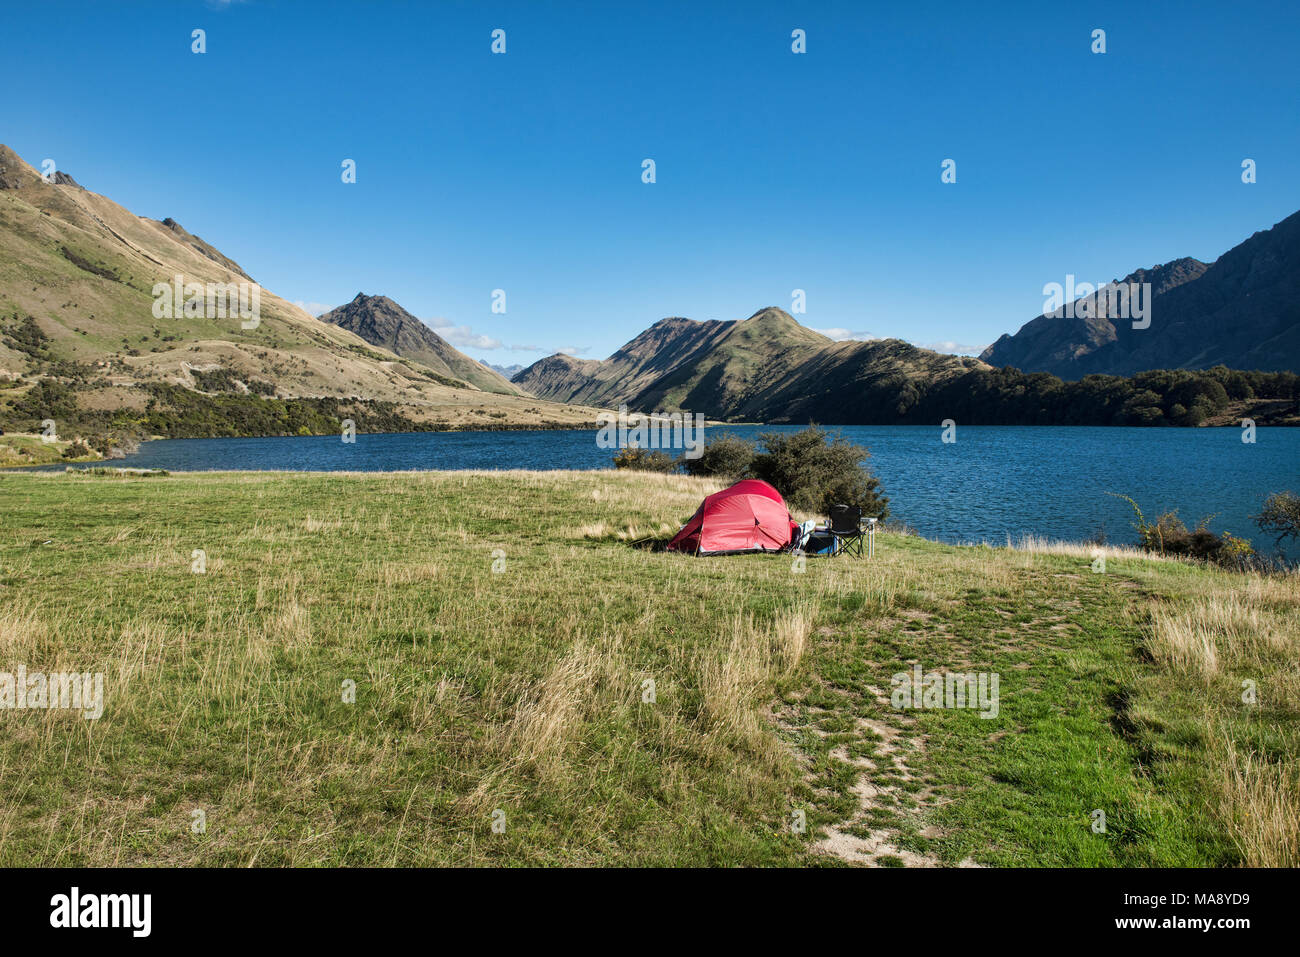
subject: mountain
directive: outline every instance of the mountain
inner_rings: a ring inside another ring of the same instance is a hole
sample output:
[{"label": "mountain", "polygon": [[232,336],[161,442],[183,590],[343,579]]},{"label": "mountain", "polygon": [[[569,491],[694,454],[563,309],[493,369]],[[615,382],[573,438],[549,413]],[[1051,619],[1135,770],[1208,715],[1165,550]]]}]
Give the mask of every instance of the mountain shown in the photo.
[{"label": "mountain", "polygon": [[235,262],[224,255],[218,250],[198,237],[191,234],[173,219],[169,217],[161,221],[149,220],[154,224],[169,231],[174,237],[195,250],[205,257],[229,270],[251,281],[251,277]]},{"label": "mountain", "polygon": [[523,371],[524,366],[519,364],[514,364],[507,366],[502,366],[490,363],[480,360],[484,365],[493,370],[508,380],[512,380],[519,372]]},{"label": "mountain", "polygon": [[416,361],[440,374],[466,382],[484,391],[509,395],[525,395],[524,391],[497,372],[457,351],[427,325],[386,296],[368,296],[359,292],[353,301],[319,316],[321,321],[346,329],[373,345],[380,346],[399,356]]},{"label": "mountain", "polygon": [[[28,429],[45,417],[76,420],[100,417],[158,431],[187,416],[191,427],[223,421],[222,404],[237,400],[255,406],[258,396],[303,403],[348,399],[367,404],[392,427],[484,427],[591,423],[596,412],[537,401],[459,353],[426,356],[435,366],[375,346],[343,327],[324,322],[259,285],[260,314],[252,329],[236,315],[174,312],[175,318],[155,318],[155,287],[181,279],[207,286],[253,285],[238,263],[172,220],[144,218],[81,186],[65,172],[49,183],[11,150],[0,145],[0,426]],[[290,431],[306,427],[283,407],[257,407]],[[365,431],[365,409],[357,407],[357,426]]]},{"label": "mountain", "polygon": [[565,394],[572,398],[554,400],[606,405],[633,401],[662,377],[708,352],[734,323],[715,321],[700,322],[675,317],[661,320],[621,348],[607,360],[581,360],[560,353],[537,361],[517,375],[513,381],[538,397],[549,398]]},{"label": "mountain", "polygon": [[513,380],[537,396],[557,401],[611,406],[621,403],[638,412],[687,410],[734,421],[794,422],[815,420],[830,423],[894,421],[923,390],[940,386],[971,371],[989,368],[976,359],[939,354],[896,340],[837,342],[801,325],[781,309],[768,306],[742,321],[697,321],[676,317],[660,320],[603,361],[574,359],[560,354],[537,361]]},{"label": "mountain", "polygon": [[1077,299],[1073,315],[1041,315],[1026,324],[1014,335],[1003,335],[979,357],[989,364],[1050,373],[1072,381],[1093,373],[1123,375],[1163,368],[1206,369],[1216,366],[1273,371],[1300,371],[1300,215],[1299,211],[1267,230],[1258,232],[1208,265],[1190,257],[1132,273],[1121,282],[1151,282],[1150,327],[1134,330],[1132,320],[1111,315],[1104,298],[1097,309],[1097,294],[1085,297],[1095,318],[1078,318]]},{"label": "mountain", "polygon": [[[1246,417],[1265,425],[1300,425],[1300,376],[1287,372],[1241,372],[1216,367],[1207,371],[1159,370],[1127,378],[1111,376],[1064,382],[1056,376],[991,366],[978,359],[935,352],[900,340],[834,341],[801,326],[781,309],[769,307],[742,321],[662,319],[601,362],[553,354],[525,369],[513,381],[550,400],[593,403],[645,413],[689,411],[722,421],[838,425],[909,424],[935,427],[950,420],[965,425],[1077,425],[1166,426],[1237,425]],[[1144,274],[1155,288],[1170,289],[1199,266],[1193,262]]]}]

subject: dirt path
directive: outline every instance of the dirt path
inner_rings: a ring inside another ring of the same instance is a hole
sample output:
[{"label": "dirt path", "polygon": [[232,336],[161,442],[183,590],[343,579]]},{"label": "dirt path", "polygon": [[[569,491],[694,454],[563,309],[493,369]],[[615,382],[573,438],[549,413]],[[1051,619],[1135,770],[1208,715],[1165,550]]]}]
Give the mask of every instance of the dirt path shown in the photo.
[{"label": "dirt path", "polygon": [[[841,819],[824,827],[825,836],[813,843],[812,850],[858,866],[944,867],[936,855],[917,848],[942,835],[941,830],[927,821],[928,812],[939,800],[918,770],[925,746],[924,737],[914,732],[915,720],[892,709],[888,695],[875,687],[868,688],[878,707],[889,719],[855,716],[853,730],[824,730],[827,725],[835,727],[842,710],[825,708],[800,700],[775,710],[774,720],[805,773],[805,781],[818,800],[836,807]],[[837,800],[844,792],[826,786],[828,777],[843,781],[847,776],[853,779],[846,789],[851,802]],[[978,866],[968,860],[957,866]]]}]

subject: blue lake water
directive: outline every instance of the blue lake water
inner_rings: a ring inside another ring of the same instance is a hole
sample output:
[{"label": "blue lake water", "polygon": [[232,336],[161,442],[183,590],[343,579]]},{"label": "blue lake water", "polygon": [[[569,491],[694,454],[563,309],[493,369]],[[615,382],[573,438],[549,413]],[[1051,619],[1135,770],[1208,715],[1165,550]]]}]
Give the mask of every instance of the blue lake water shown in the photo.
[{"label": "blue lake water", "polygon": [[[1205,515],[1216,514],[1210,528],[1240,535],[1271,551],[1274,543],[1260,536],[1250,517],[1269,493],[1286,489],[1300,492],[1300,429],[1259,429],[1254,444],[1245,444],[1236,428],[1171,429],[1149,428],[958,426],[956,443],[943,444],[938,426],[847,426],[836,429],[871,451],[869,466],[881,480],[893,514],[927,537],[954,542],[1003,542],[1027,533],[1064,540],[1086,540],[1102,529],[1113,543],[1133,541],[1131,506],[1106,492],[1133,496],[1149,517],[1175,508],[1190,527]],[[144,443],[137,454],[111,464],[174,470],[238,470],[373,471],[475,469],[610,469],[612,451],[597,447],[595,430],[423,433],[357,435],[354,445],[333,437],[161,440]],[[706,437],[727,432],[751,438],[764,431],[797,431],[798,427],[720,426],[706,429]]]}]

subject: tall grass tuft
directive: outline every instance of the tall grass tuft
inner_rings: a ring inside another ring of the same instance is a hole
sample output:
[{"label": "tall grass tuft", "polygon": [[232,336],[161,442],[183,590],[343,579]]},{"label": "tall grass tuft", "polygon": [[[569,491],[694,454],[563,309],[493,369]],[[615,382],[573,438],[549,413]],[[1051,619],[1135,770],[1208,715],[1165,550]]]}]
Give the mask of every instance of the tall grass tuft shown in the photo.
[{"label": "tall grass tuft", "polygon": [[1244,754],[1237,750],[1228,735],[1220,733],[1215,755],[1219,774],[1220,812],[1227,824],[1245,864],[1254,867],[1300,867],[1300,770],[1295,765],[1269,762],[1254,752]]}]

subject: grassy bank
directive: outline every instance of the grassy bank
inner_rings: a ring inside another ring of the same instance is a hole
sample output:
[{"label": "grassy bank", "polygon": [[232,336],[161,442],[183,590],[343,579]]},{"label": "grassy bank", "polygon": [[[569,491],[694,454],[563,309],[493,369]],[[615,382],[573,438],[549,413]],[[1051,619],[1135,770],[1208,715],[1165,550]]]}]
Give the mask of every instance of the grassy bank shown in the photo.
[{"label": "grassy bank", "polygon": [[75,463],[99,460],[102,456],[80,443],[74,450],[74,441],[61,439],[52,441],[45,440],[39,434],[7,433],[0,436],[0,468],[47,465],[62,462]]},{"label": "grassy bank", "polygon": [[[49,864],[880,864],[1085,865],[1296,864],[1300,687],[1297,583],[1112,553],[1098,573],[1087,550],[958,548],[881,534],[875,560],[808,560],[802,572],[788,555],[698,559],[631,548],[628,541],[674,531],[713,486],[704,480],[647,474],[506,472],[392,474],[0,475],[0,670],[104,672],[104,716],[91,722],[69,711],[0,710],[0,865]],[[926,671],[997,672],[1001,687],[996,718],[968,710],[899,711],[890,704],[890,676],[918,662]],[[1258,703],[1242,702],[1244,680],[1254,682]]]}]

